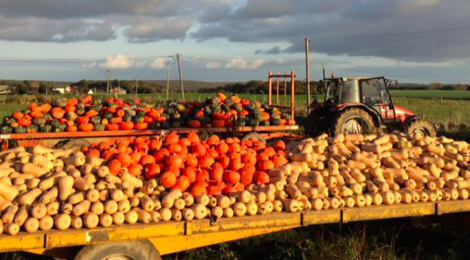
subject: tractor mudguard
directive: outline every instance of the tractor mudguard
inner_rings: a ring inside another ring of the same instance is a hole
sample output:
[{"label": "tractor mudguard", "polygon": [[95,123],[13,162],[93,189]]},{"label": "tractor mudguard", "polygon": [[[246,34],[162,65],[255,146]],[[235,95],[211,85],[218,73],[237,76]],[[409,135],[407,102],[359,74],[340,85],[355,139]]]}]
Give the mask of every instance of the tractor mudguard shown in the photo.
[{"label": "tractor mudguard", "polygon": [[378,112],[364,104],[360,103],[346,103],[344,104],[338,105],[330,109],[330,111],[335,112],[341,112],[350,108],[359,108],[364,110],[368,112],[373,119],[375,124],[376,124],[376,127],[379,127],[384,124],[383,120],[381,116]]}]

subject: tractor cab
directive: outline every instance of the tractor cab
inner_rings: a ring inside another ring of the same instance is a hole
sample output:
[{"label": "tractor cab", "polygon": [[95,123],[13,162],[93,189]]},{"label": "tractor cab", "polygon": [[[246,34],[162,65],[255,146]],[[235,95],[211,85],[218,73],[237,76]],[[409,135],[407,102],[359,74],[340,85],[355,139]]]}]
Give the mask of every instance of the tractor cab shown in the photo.
[{"label": "tractor cab", "polygon": [[389,131],[398,130],[406,132],[411,130],[416,131],[421,131],[423,135],[434,135],[434,130],[427,121],[425,128],[421,122],[416,130],[412,123],[418,121],[418,117],[412,112],[406,109],[394,105],[389,90],[393,84],[393,88],[398,88],[398,82],[389,80],[382,77],[366,78],[368,77],[335,77],[333,73],[332,77],[324,80],[325,90],[325,95],[324,102],[318,102],[315,100],[310,106],[311,112],[307,121],[307,129],[311,132],[313,136],[323,133],[335,134],[340,133],[361,133],[365,134],[379,131]]}]

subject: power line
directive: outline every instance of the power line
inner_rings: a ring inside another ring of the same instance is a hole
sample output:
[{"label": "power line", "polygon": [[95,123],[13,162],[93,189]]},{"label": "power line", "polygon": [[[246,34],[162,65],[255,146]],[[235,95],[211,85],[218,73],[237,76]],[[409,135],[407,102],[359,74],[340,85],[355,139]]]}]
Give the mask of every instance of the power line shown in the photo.
[{"label": "power line", "polygon": [[443,32],[448,31],[465,30],[470,29],[470,26],[464,26],[466,27],[461,27],[445,28],[441,29],[425,30],[418,31],[402,32],[394,33],[382,34],[360,35],[356,36],[334,37],[320,38],[312,39],[312,41],[327,40],[351,39],[371,38],[378,37],[398,36],[411,35],[430,33]]}]

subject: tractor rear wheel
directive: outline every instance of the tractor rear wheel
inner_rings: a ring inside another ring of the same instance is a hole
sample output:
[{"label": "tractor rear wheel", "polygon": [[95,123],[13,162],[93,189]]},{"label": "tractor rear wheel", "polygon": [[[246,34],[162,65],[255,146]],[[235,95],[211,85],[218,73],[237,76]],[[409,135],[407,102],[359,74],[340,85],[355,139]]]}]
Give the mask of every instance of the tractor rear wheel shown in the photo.
[{"label": "tractor rear wheel", "polygon": [[339,114],[335,119],[332,127],[335,135],[340,133],[345,134],[372,134],[377,133],[377,129],[373,120],[371,116],[365,111],[361,109],[357,108],[351,108]]},{"label": "tractor rear wheel", "polygon": [[437,136],[434,128],[429,122],[420,120],[415,120],[408,124],[406,131],[406,134],[411,136],[417,133],[421,133],[424,136],[428,136],[433,137]]}]

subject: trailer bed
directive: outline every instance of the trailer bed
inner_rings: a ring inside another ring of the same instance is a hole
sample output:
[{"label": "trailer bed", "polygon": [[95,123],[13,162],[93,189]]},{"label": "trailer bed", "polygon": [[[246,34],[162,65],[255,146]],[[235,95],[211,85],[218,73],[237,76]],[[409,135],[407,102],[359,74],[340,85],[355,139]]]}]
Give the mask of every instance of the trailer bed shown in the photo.
[{"label": "trailer bed", "polygon": [[26,251],[34,253],[54,255],[53,251],[58,249],[103,243],[120,242],[135,240],[148,240],[153,243],[161,255],[168,254],[229,241],[300,227],[312,225],[341,223],[386,219],[449,214],[470,211],[470,202],[462,200],[463,201],[447,201],[423,203],[373,206],[362,208],[348,208],[317,211],[307,211],[296,213],[275,213],[264,215],[228,218],[222,218],[212,224],[209,219],[198,220],[187,222],[183,221],[179,222],[172,221],[149,224],[135,224],[116,227],[59,231],[54,230],[29,234],[23,232],[15,236],[0,235],[0,252],[15,251]]}]

